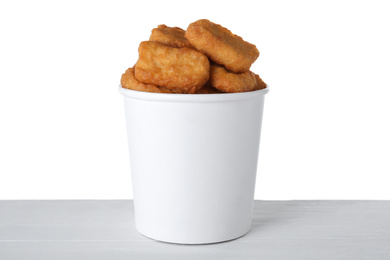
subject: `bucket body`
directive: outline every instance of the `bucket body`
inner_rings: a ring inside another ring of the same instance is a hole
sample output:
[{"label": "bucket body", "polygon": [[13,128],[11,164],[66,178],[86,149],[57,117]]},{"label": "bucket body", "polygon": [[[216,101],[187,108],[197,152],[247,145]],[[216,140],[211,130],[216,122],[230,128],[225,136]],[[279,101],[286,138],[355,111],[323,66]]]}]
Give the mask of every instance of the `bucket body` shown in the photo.
[{"label": "bucket body", "polygon": [[263,108],[266,89],[243,93],[225,94],[166,94],[141,92],[120,88],[119,92],[123,93],[127,128],[135,214],[135,224],[138,231],[145,236],[157,240],[174,243],[191,244],[199,244],[221,242],[240,237],[249,231],[251,224]]}]

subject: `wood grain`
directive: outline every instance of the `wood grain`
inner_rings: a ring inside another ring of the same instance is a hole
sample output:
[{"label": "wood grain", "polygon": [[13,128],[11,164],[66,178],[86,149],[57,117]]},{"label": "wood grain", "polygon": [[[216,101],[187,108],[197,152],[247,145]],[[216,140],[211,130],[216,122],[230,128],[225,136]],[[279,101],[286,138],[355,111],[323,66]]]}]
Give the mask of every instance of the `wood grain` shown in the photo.
[{"label": "wood grain", "polygon": [[246,236],[229,242],[206,245],[178,245],[159,242],[143,237],[134,228],[133,202],[128,200],[78,200],[76,201],[0,201],[0,260],[13,259],[17,260],[32,259],[48,260],[59,259],[85,260],[116,259],[236,259],[390,259],[390,201],[255,201],[255,206],[252,229]]}]

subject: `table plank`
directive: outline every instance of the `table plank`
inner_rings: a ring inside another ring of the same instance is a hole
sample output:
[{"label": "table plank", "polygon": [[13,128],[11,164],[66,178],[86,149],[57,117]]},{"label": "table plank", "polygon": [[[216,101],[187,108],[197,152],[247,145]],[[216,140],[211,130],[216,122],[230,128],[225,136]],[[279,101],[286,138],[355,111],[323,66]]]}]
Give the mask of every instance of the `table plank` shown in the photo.
[{"label": "table plank", "polygon": [[252,229],[246,236],[229,242],[207,245],[178,245],[159,242],[144,237],[134,230],[133,202],[128,200],[96,200],[54,201],[47,201],[0,201],[0,259],[13,259],[17,260],[32,259],[73,259],[93,260],[108,259],[140,259],[311,259],[390,259],[390,201],[255,201]]}]

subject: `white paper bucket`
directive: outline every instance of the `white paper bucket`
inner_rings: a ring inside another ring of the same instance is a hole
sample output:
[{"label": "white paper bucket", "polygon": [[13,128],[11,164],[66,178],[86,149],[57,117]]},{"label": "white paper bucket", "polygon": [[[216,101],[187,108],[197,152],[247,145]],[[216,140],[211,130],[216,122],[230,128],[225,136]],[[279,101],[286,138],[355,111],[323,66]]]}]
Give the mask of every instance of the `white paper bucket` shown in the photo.
[{"label": "white paper bucket", "polygon": [[221,242],[240,237],[249,231],[251,224],[259,146],[264,99],[264,95],[268,92],[268,88],[251,92],[218,94],[165,94],[134,91],[120,87],[119,91],[124,97],[135,212],[135,224],[138,231],[146,237],[166,242],[188,244],[199,244]]}]

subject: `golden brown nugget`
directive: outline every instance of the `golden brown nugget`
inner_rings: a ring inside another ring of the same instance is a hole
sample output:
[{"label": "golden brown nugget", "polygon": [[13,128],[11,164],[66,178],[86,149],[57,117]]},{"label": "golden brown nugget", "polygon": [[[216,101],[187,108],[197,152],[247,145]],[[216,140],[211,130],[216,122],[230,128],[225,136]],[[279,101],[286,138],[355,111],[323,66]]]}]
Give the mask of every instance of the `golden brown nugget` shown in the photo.
[{"label": "golden brown nugget", "polygon": [[242,38],[234,34],[229,30],[218,24],[213,23],[206,19],[202,19],[190,24],[186,31],[185,36],[191,44],[198,50],[204,53],[212,60],[226,67],[227,69],[236,73],[241,73],[249,70],[251,66],[259,56],[259,52],[256,46],[243,40]]},{"label": "golden brown nugget", "polygon": [[150,37],[149,41],[154,41],[158,42],[174,47],[187,47],[192,48],[192,46],[185,37],[185,30],[182,29],[178,27],[169,27],[165,25],[159,25],[158,27],[153,29]]},{"label": "golden brown nugget", "polygon": [[256,90],[258,90],[263,89],[267,87],[266,83],[258,76],[260,75],[255,74],[256,79],[257,83],[257,85],[255,89]]},{"label": "golden brown nugget", "polygon": [[147,92],[164,93],[173,93],[171,90],[153,85],[151,84],[144,84],[138,81],[135,77],[133,68],[128,68],[124,74],[122,74],[121,80],[121,84],[123,88],[134,90]]},{"label": "golden brown nugget", "polygon": [[169,89],[176,93],[194,93],[198,90],[208,81],[210,66],[208,59],[204,54],[194,49],[185,47],[181,48],[172,47],[156,42],[147,41],[141,43],[139,47],[139,58],[135,67],[135,77],[141,82],[148,84],[152,84]]},{"label": "golden brown nugget", "polygon": [[221,91],[231,93],[252,91],[258,89],[263,88],[263,85],[258,85],[262,83],[266,84],[260,79],[260,77],[253,72],[249,71],[242,73],[237,74],[226,70],[224,67],[220,66],[212,65],[210,71],[210,82],[213,87]]},{"label": "golden brown nugget", "polygon": [[213,87],[208,83],[210,82],[206,83],[206,85],[205,85],[194,94],[213,94],[222,93],[221,91]]}]

